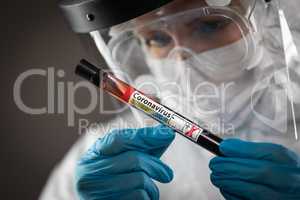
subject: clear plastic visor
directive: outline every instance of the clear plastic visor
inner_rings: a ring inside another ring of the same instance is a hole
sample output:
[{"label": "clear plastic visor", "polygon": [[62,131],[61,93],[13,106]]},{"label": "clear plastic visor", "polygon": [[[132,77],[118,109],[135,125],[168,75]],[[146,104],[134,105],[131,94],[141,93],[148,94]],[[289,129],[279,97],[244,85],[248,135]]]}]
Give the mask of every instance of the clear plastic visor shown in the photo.
[{"label": "clear plastic visor", "polygon": [[[141,60],[136,56],[142,56],[146,60],[149,58],[163,60],[167,59],[180,61],[181,60],[194,59],[198,61],[200,65],[213,69],[217,66],[221,65],[225,67],[239,64],[242,68],[248,64],[251,59],[255,47],[252,34],[253,30],[251,24],[242,16],[236,10],[224,7],[204,7],[186,11],[169,16],[156,18],[153,14],[144,16],[134,20],[130,21],[132,27],[118,34],[114,33],[109,43],[109,48],[113,58],[118,64],[125,65],[130,60]],[[139,51],[141,53],[132,53]]]}]

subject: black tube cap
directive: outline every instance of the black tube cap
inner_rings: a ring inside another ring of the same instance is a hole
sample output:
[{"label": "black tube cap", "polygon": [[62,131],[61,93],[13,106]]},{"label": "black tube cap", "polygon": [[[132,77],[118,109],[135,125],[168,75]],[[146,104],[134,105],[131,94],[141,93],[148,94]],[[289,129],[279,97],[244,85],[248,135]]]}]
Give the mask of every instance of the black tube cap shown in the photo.
[{"label": "black tube cap", "polygon": [[65,16],[73,31],[77,33],[88,33],[97,30],[108,28],[113,26],[130,20],[147,13],[152,11],[174,0],[63,0],[59,2],[59,6],[62,10]]},{"label": "black tube cap", "polygon": [[87,61],[84,59],[82,59],[79,65],[77,65],[75,72],[78,75],[87,80],[91,82],[97,86],[100,86],[100,69]]}]

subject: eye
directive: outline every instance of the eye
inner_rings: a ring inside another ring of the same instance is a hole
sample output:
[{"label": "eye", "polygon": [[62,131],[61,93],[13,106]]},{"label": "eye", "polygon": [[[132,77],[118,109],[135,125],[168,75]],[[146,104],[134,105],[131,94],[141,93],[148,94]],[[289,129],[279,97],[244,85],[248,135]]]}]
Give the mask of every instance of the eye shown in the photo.
[{"label": "eye", "polygon": [[210,21],[208,22],[204,22],[200,23],[198,29],[199,27],[198,31],[206,33],[210,33],[214,32],[219,29],[222,25],[222,22],[218,21]]},{"label": "eye", "polygon": [[230,24],[230,20],[223,18],[221,19],[220,19],[198,20],[193,22],[193,30],[195,34],[203,35],[203,34],[207,35],[208,34],[212,34],[217,33],[222,30],[229,24]]},{"label": "eye", "polygon": [[153,32],[146,37],[145,40],[148,47],[153,47],[162,48],[167,46],[172,42],[172,38],[168,34],[161,31],[157,31]]},{"label": "eye", "polygon": [[204,33],[213,33],[222,29],[228,24],[228,21],[222,20],[215,20],[217,21],[212,21],[200,22],[198,26],[198,31]]}]

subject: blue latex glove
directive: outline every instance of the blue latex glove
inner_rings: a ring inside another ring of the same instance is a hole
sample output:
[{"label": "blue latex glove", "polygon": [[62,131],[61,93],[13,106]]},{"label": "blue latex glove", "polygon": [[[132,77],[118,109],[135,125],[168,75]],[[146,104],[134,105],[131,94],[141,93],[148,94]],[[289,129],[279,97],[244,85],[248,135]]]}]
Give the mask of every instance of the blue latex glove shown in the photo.
[{"label": "blue latex glove", "polygon": [[159,200],[159,191],[152,179],[165,183],[170,182],[174,176],[172,170],[159,159],[164,152],[173,140],[175,135],[171,129],[161,126],[138,129],[134,129],[116,130],[107,135],[103,138],[98,140],[82,158],[77,165],[76,174],[76,189],[81,199],[90,200],[143,200]]},{"label": "blue latex glove", "polygon": [[243,199],[252,200],[300,200],[300,158],[293,152],[279,145],[268,143],[260,143],[246,142],[235,139],[229,139],[222,142],[220,146],[221,151],[226,157],[217,157],[211,160],[210,167],[212,171],[211,180],[214,185],[219,188],[224,197],[228,200],[245,200]]}]

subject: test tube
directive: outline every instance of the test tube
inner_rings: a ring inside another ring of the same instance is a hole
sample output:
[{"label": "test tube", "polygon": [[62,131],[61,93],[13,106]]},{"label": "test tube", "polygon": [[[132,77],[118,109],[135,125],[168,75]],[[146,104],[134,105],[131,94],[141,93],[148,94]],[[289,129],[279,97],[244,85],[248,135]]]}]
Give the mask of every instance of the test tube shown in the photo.
[{"label": "test tube", "polygon": [[138,90],[121,80],[117,78],[114,74],[105,71],[95,66],[82,58],[79,65],[77,65],[75,73],[91,82],[98,87],[102,89],[122,102],[130,105],[157,121],[169,127],[181,135],[193,142],[199,145],[212,153],[219,156],[223,156],[220,151],[219,146],[222,141],[222,139],[216,135],[205,129],[178,113],[167,107],[159,103],[152,98],[149,97],[142,92]]}]

